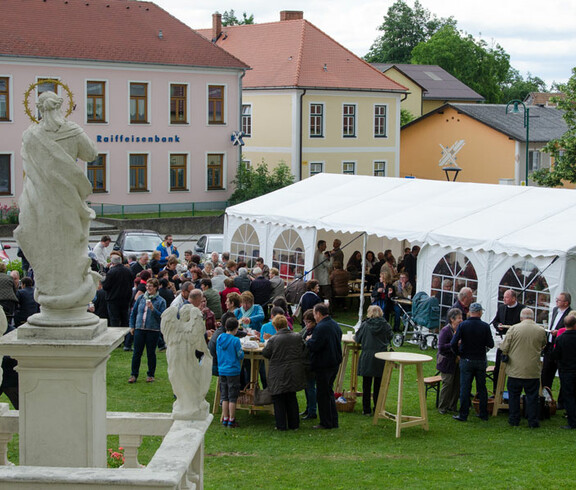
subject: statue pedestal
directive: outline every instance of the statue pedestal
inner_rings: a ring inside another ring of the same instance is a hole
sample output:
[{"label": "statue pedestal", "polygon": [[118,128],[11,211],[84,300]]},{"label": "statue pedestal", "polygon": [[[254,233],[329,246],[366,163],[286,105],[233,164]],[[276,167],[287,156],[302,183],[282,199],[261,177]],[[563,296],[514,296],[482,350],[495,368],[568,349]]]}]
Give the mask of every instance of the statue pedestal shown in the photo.
[{"label": "statue pedestal", "polygon": [[[18,360],[20,414],[19,419],[20,465],[35,466],[80,467],[105,467],[107,459],[106,397],[106,363],[110,353],[122,342],[126,328],[106,328],[106,320],[101,320],[97,334],[91,340],[79,339],[72,334],[74,327],[51,328],[53,335],[26,335],[28,326],[24,325],[0,339],[0,352]],[[42,327],[30,327],[37,331]]]}]

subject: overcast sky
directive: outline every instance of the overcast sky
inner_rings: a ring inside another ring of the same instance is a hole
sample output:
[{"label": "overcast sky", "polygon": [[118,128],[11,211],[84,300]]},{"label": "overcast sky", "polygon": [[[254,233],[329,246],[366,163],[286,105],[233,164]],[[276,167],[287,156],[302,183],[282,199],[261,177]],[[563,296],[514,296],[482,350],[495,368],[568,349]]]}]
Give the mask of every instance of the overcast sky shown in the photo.
[{"label": "overcast sky", "polygon": [[[549,86],[552,81],[565,82],[570,77],[572,68],[576,66],[576,2],[569,0],[486,0],[475,2],[459,0],[420,0],[423,7],[440,17],[454,16],[459,28],[477,37],[481,36],[489,43],[499,43],[511,57],[511,64],[525,76],[528,72],[545,80]],[[194,29],[211,27],[211,14],[216,11],[222,12],[233,9],[239,19],[244,11],[254,15],[256,23],[278,21],[280,10],[303,10],[305,18],[359,56],[365,55],[379,34],[377,28],[394,0],[293,0],[289,2],[277,0],[247,0],[243,2],[228,0],[220,0],[209,2],[198,2],[191,0],[151,0]],[[407,0],[408,5],[413,6],[413,0]]]}]

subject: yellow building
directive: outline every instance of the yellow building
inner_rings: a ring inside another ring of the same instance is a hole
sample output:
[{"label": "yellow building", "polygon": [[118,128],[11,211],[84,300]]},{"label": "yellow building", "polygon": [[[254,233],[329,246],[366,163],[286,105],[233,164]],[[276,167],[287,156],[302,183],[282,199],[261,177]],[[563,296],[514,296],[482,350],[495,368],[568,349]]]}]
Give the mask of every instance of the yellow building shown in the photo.
[{"label": "yellow building", "polygon": [[409,92],[406,98],[402,100],[401,108],[407,110],[416,118],[428,113],[447,103],[467,103],[482,102],[484,98],[438,65],[396,64],[374,63],[372,65],[392,79],[408,88]]},{"label": "yellow building", "polygon": [[353,54],[303,18],[303,12],[282,11],[280,22],[222,27],[219,13],[213,15],[213,30],[199,30],[200,33],[251,67],[242,80],[243,98],[241,128],[244,134],[243,158],[255,166],[263,161],[270,167],[282,162],[290,166],[297,179],[305,178],[320,172],[390,176],[398,176],[400,159],[400,100],[407,93],[404,86],[392,80]]},{"label": "yellow building", "polygon": [[519,184],[525,180],[527,165],[528,174],[543,167],[550,167],[550,156],[540,150],[548,141],[561,137],[568,128],[562,117],[562,111],[551,107],[529,106],[529,143],[528,160],[526,164],[526,131],[523,114],[506,114],[506,105],[486,104],[447,104],[404,126],[401,132],[401,176],[410,176],[423,179],[444,180],[447,174],[444,169],[461,168],[457,181],[500,184]]}]

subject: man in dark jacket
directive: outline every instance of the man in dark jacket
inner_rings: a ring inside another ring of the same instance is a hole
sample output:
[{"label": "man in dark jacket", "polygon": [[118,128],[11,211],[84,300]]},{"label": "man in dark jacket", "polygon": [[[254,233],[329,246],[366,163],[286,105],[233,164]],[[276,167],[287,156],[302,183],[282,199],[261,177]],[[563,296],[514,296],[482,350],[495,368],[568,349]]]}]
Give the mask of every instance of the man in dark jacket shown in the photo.
[{"label": "man in dark jacket", "polygon": [[269,302],[272,291],[272,286],[269,280],[263,275],[263,271],[259,267],[255,267],[252,272],[254,279],[251,283],[249,288],[250,292],[254,295],[254,303],[258,304],[264,308]]},{"label": "man in dark jacket", "polygon": [[552,359],[558,363],[560,381],[562,393],[562,400],[564,404],[569,425],[560,427],[563,429],[576,429],[576,317],[569,314],[564,318],[564,325],[567,329],[557,338],[554,350],[552,353]]},{"label": "man in dark jacket", "polygon": [[479,417],[483,420],[488,421],[486,378],[486,368],[487,364],[486,351],[494,347],[494,342],[489,324],[481,320],[483,308],[480,303],[471,303],[469,310],[469,318],[459,325],[451,341],[451,346],[456,355],[460,355],[460,411],[458,415],[453,415],[454,419],[463,422],[467,420],[470,407],[470,397],[472,382],[475,378],[479,401]]},{"label": "man in dark jacket", "polygon": [[34,300],[34,293],[33,280],[29,277],[24,277],[22,280],[22,288],[15,293],[19,301],[14,314],[14,326],[17,327],[25,323],[29,316],[40,312],[40,305]]},{"label": "man in dark jacket", "polygon": [[131,271],[127,268],[123,266],[121,257],[114,255],[111,258],[111,267],[102,285],[107,294],[106,300],[108,305],[109,323],[111,327],[129,326],[129,307],[132,294],[133,279]]},{"label": "man in dark jacket", "polygon": [[314,306],[314,317],[317,323],[311,335],[306,339],[311,358],[311,369],[315,372],[317,388],[317,400],[320,424],[313,427],[317,429],[331,429],[338,428],[338,416],[334,396],[333,386],[342,358],[342,351],[341,344],[342,332],[339,326],[329,315],[329,307],[322,302]]}]

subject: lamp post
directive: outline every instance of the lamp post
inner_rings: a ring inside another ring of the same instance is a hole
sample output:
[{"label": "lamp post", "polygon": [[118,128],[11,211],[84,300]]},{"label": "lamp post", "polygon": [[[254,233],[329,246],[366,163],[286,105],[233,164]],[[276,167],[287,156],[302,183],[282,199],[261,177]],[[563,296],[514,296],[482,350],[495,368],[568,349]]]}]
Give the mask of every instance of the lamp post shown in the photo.
[{"label": "lamp post", "polygon": [[443,167],[443,171],[444,171],[448,182],[450,180],[449,176],[451,172],[453,175],[452,181],[455,181],[458,175],[458,174],[462,169],[459,167],[455,165],[451,165]]},{"label": "lamp post", "polygon": [[[518,100],[513,100],[507,103],[506,110],[506,114],[510,113],[513,114],[519,114],[519,104],[524,108],[523,115],[524,119],[523,120],[524,128],[526,128],[526,146],[525,169],[526,173],[525,178],[525,185],[528,186],[529,162],[529,109],[522,101]],[[511,105],[513,106],[512,110],[508,111]]]}]

